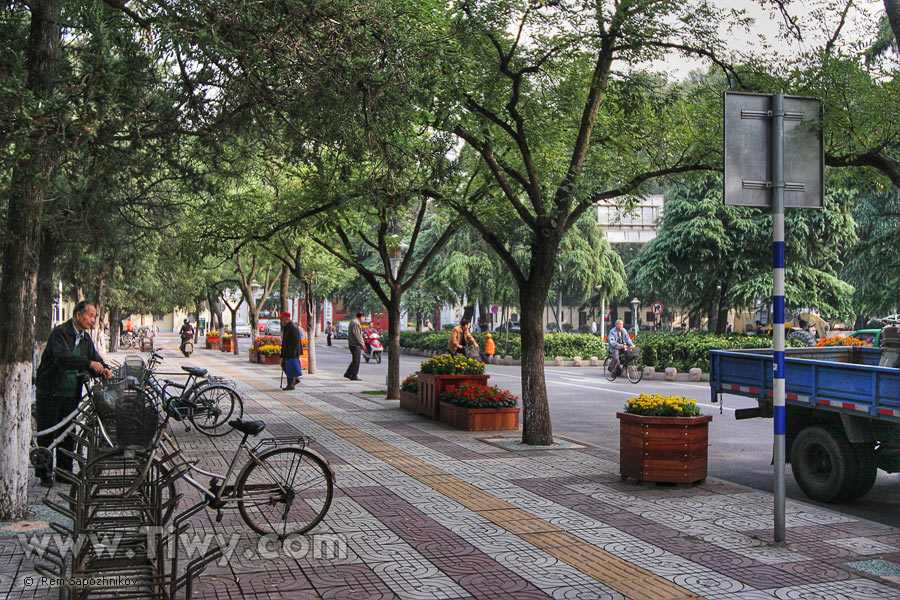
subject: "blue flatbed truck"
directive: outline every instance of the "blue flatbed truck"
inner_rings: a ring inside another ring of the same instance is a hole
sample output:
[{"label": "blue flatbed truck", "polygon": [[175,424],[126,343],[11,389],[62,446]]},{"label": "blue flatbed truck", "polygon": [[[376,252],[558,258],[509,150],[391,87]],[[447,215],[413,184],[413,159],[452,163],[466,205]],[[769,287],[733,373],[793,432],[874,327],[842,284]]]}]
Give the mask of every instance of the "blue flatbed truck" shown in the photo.
[{"label": "blue flatbed truck", "polygon": [[[843,347],[793,348],[786,349],[786,452],[795,480],[807,496],[821,502],[837,503],[861,497],[870,491],[876,480],[878,468],[890,473],[900,472],[900,368],[900,327],[885,327],[882,348]],[[773,413],[773,351],[769,349],[710,351],[710,388],[713,402],[718,402],[722,393],[755,397],[758,407],[735,410],[736,419],[771,418]]]}]

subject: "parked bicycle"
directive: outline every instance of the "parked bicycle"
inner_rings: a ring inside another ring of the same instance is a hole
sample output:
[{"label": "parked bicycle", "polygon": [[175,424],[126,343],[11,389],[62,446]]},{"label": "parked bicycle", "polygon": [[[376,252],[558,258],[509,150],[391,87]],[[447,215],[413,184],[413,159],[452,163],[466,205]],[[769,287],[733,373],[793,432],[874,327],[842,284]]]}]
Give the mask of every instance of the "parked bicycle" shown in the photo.
[{"label": "parked bicycle", "polygon": [[155,370],[164,358],[157,350],[150,350],[150,359],[144,368],[133,367],[133,371],[138,387],[155,399],[157,405],[167,416],[181,422],[188,421],[199,431],[205,435],[215,437],[224,435],[233,430],[226,425],[230,419],[240,419],[243,414],[243,400],[235,388],[226,380],[209,375],[206,369],[188,366],[180,367],[189,375],[186,383],[179,383],[168,379],[158,380]]},{"label": "parked bicycle", "polygon": [[610,369],[613,360],[613,356],[608,356],[603,363],[603,369],[606,379],[610,381],[615,381],[617,377],[625,374],[630,382],[635,384],[641,381],[643,374],[643,366],[640,360],[640,350],[636,345],[620,352],[620,360],[615,370]]},{"label": "parked bicycle", "polygon": [[[264,438],[251,447],[247,440],[265,430],[265,422],[236,420],[229,421],[229,427],[244,434],[224,474],[205,470],[199,467],[196,460],[185,460],[176,440],[166,432],[171,413],[167,413],[149,449],[140,451],[118,448],[99,456],[85,466],[87,479],[104,482],[104,494],[115,493],[127,498],[141,488],[151,471],[165,475],[172,472],[184,472],[182,479],[200,492],[208,507],[217,511],[216,521],[221,522],[224,509],[236,508],[247,525],[261,535],[275,534],[279,539],[295,534],[304,534],[317,525],[328,511],[333,497],[334,473],[327,461],[307,446],[315,440],[304,435]],[[177,494],[174,481],[170,480],[162,487],[160,504],[166,506],[163,524],[171,517],[177,504]],[[231,482],[239,457],[246,448],[248,459]],[[212,478],[206,487],[194,478],[195,473]]]}]

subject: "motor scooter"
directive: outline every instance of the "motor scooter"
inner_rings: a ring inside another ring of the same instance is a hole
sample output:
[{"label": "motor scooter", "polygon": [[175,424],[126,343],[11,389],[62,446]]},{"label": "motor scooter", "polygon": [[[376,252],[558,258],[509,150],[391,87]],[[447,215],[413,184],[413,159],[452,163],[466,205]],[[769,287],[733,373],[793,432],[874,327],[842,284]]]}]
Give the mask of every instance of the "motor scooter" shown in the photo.
[{"label": "motor scooter", "polygon": [[188,357],[192,354],[193,350],[192,336],[182,335],[182,351],[185,357]]},{"label": "motor scooter", "polygon": [[362,350],[362,355],[367,363],[372,359],[379,364],[381,363],[383,348],[380,336],[375,330],[370,333],[367,333],[366,337],[364,338],[365,344]]}]

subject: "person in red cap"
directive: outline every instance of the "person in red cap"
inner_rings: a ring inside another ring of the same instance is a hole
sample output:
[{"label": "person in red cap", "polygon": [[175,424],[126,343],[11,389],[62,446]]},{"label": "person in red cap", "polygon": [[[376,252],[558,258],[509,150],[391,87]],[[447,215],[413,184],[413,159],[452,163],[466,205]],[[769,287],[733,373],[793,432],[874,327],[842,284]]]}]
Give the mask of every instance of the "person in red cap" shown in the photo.
[{"label": "person in red cap", "polygon": [[287,386],[283,389],[288,390],[293,390],[298,382],[302,372],[299,358],[301,354],[301,338],[299,328],[291,319],[291,314],[285,310],[279,316],[282,329],[282,342],[281,361],[282,367],[287,377]]}]

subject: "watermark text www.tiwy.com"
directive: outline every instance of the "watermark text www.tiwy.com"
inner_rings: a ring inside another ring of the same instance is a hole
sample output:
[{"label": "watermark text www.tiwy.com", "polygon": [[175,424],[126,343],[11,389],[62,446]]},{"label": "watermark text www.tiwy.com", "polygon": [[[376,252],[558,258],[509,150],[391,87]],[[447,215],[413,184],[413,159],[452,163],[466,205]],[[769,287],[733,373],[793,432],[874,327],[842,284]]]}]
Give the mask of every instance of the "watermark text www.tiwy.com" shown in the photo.
[{"label": "watermark text www.tiwy.com", "polygon": [[217,553],[219,566],[226,566],[234,560],[270,560],[281,557],[318,560],[338,560],[348,558],[348,546],[345,536],[338,534],[287,535],[283,540],[273,534],[249,537],[235,532],[229,535],[189,530],[173,536],[173,527],[142,527],[140,531],[146,542],[140,545],[147,557],[140,557],[135,549],[134,535],[94,533],[72,537],[55,533],[33,534],[17,534],[18,541],[28,559],[42,559],[48,552],[65,556],[73,554],[80,555],[85,551],[99,559],[125,556],[130,559],[157,558],[161,554],[164,559],[190,560]]}]

